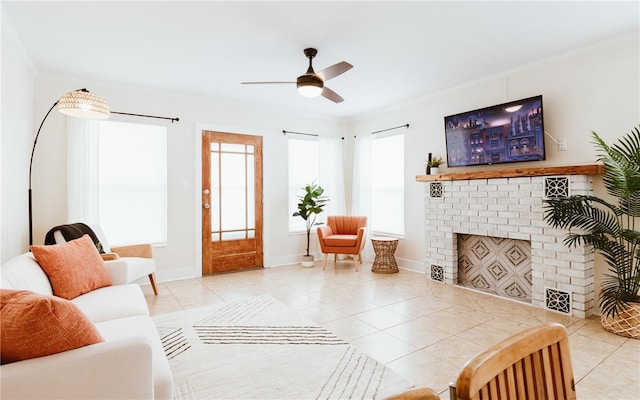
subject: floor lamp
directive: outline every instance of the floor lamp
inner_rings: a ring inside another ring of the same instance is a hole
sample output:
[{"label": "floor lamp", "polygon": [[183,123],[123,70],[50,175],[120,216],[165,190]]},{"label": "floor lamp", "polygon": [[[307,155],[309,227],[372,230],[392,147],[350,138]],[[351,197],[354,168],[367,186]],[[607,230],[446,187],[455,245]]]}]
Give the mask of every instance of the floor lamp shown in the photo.
[{"label": "floor lamp", "polygon": [[58,105],[58,111],[69,116],[88,119],[105,119],[109,117],[110,113],[108,104],[100,97],[91,93],[86,89],[79,89],[65,94],[57,101],[53,104],[41,122],[34,140],[31,156],[29,170],[28,204],[29,208],[29,245],[33,245],[33,229],[32,206],[32,167],[35,149],[42,127],[47,118],[53,109]]}]

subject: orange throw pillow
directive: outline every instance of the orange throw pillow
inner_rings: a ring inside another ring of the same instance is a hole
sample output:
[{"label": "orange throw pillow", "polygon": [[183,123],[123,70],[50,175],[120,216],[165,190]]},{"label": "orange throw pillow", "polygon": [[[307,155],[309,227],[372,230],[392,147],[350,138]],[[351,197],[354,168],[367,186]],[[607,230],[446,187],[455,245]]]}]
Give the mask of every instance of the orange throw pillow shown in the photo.
[{"label": "orange throw pillow", "polygon": [[0,289],[0,339],[2,344],[0,348],[0,363],[4,364],[54,354],[97,343],[104,342],[103,338],[85,314],[74,304],[67,300],[51,296],[37,294],[32,292],[7,289]]},{"label": "orange throw pillow", "polygon": [[81,238],[60,244],[48,246],[31,246],[30,250],[50,280],[54,295],[69,300],[83,294],[99,288],[111,285],[111,278],[102,258],[88,234]]}]

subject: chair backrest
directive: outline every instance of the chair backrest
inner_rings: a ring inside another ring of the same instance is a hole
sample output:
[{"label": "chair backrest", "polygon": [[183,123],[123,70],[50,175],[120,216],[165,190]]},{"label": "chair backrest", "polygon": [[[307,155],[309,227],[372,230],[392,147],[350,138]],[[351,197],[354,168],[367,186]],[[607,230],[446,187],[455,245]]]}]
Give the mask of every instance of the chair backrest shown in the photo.
[{"label": "chair backrest", "polygon": [[482,352],[465,364],[456,382],[455,395],[457,399],[499,399],[503,400],[576,399],[575,386],[569,347],[567,331],[561,324],[550,323],[533,327],[512,336]]},{"label": "chair backrest", "polygon": [[96,236],[102,245],[103,250],[106,254],[111,252],[111,248],[105,235],[100,225],[94,224],[89,224],[90,227],[94,232]]},{"label": "chair backrest", "polygon": [[[92,232],[96,236],[102,247],[102,251],[106,253],[110,253],[111,249],[107,240],[100,226],[95,224],[85,225],[85,226],[89,227]],[[66,226],[80,225],[82,224],[77,223],[75,224],[61,225],[53,228],[47,233],[47,237],[52,236],[56,244],[59,244],[67,242],[67,240],[63,235],[61,229]],[[77,237],[80,237],[83,233],[79,231]]]},{"label": "chair backrest", "polygon": [[331,228],[333,233],[340,234],[346,234],[353,235],[357,234],[359,229],[367,226],[367,216],[327,216],[327,225]]}]

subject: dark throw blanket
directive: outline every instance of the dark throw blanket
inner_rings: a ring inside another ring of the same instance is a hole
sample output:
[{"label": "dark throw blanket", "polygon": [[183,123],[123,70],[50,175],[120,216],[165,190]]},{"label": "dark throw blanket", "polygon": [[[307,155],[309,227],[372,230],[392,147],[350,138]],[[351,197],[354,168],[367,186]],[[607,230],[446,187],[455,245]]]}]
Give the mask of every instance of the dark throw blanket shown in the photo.
[{"label": "dark throw blanket", "polygon": [[59,230],[66,241],[78,239],[86,234],[90,236],[99,252],[101,255],[104,251],[100,242],[92,229],[87,225],[83,223],[75,223],[71,224],[67,224],[54,227],[48,231],[45,237],[45,245],[52,245],[56,244],[54,236],[54,232]]}]

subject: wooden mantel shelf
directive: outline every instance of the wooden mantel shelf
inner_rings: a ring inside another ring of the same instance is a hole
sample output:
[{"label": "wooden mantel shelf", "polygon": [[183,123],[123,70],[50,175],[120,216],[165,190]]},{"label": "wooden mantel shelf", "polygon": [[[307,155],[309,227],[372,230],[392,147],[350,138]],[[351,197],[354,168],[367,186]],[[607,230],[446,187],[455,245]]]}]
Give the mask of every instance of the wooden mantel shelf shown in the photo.
[{"label": "wooden mantel shelf", "polygon": [[521,168],[503,169],[472,171],[447,173],[434,175],[416,175],[416,182],[444,181],[482,179],[521,177],[527,177],[557,175],[598,175],[603,173],[603,164],[591,164],[589,165],[557,166]]}]

